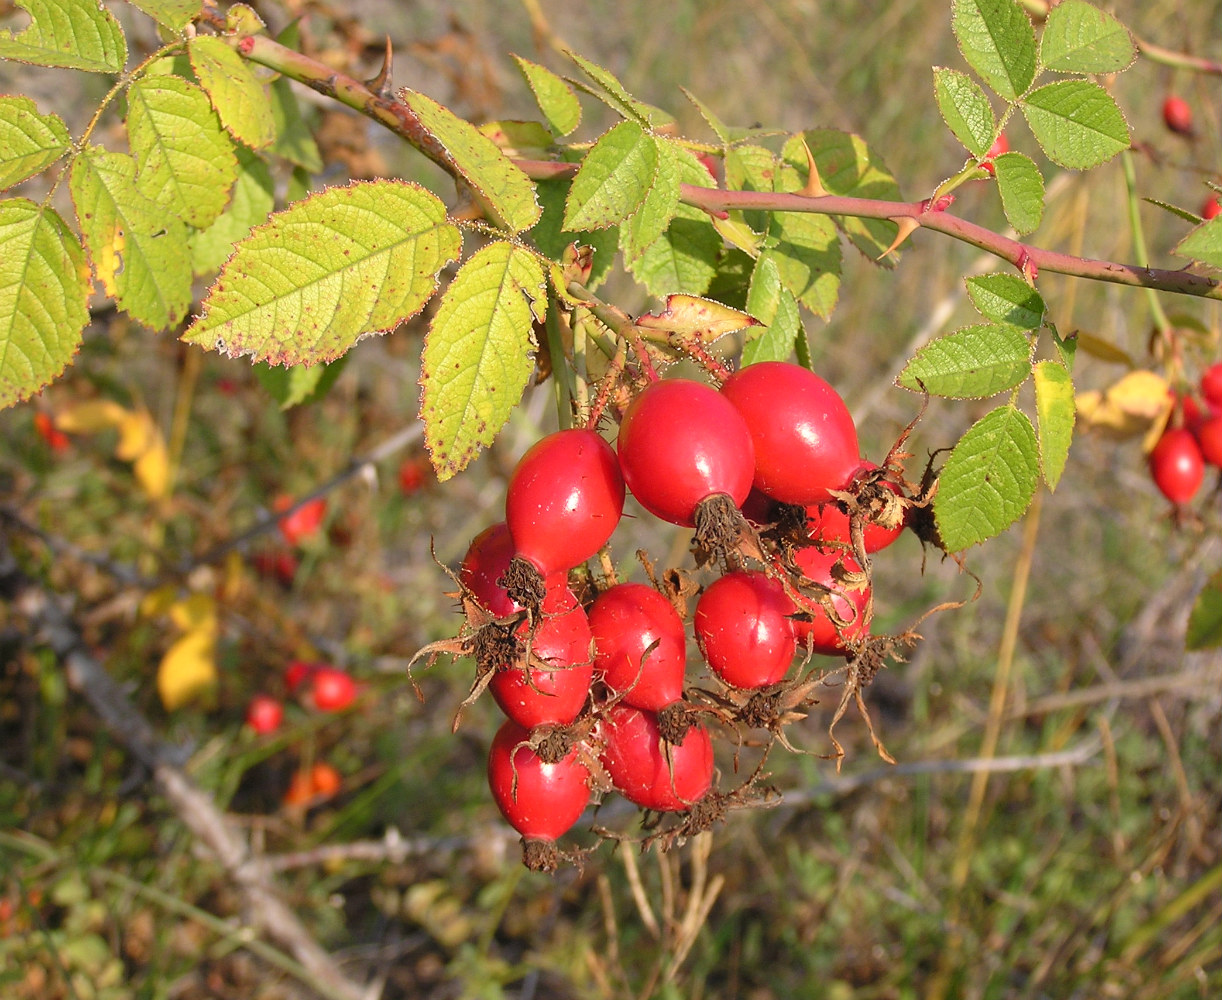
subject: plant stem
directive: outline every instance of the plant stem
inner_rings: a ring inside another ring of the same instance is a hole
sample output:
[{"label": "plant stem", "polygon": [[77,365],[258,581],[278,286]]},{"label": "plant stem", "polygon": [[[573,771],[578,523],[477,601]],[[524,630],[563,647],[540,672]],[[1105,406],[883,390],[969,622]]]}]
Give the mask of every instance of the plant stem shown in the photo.
[{"label": "plant stem", "polygon": [[[1136,188],[1136,175],[1132,154],[1126,150],[1121,155],[1126,187],[1129,221],[1134,244],[1134,253],[1140,266],[1148,267],[1149,257],[1140,215],[1140,203]],[[1172,327],[1154,290],[1147,288],[1146,293],[1155,324],[1161,335],[1169,338]]]}]

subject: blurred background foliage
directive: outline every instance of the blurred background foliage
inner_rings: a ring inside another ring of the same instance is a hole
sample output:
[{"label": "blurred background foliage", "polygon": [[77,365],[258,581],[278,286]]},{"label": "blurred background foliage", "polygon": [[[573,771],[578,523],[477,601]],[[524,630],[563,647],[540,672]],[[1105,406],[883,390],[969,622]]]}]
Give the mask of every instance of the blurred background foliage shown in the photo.
[{"label": "blurred background foliage", "polygon": [[[485,698],[451,734],[453,712],[471,680],[469,662],[417,671],[421,703],[404,676],[412,652],[459,625],[438,561],[453,565],[475,533],[500,517],[505,477],[519,454],[555,421],[546,387],[531,392],[489,454],[442,488],[423,476],[412,434],[421,325],[361,343],[325,398],[281,412],[248,364],[190,350],[101,311],[69,373],[33,402],[0,414],[0,539],[49,590],[70,595],[86,642],[277,870],[292,905],[349,972],[395,997],[1212,997],[1222,992],[1222,664],[1216,654],[1183,654],[1184,618],[1197,587],[1220,560],[1216,487],[1201,506],[1201,522],[1176,526],[1148,478],[1137,442],[1078,436],[1063,483],[1022,524],[968,557],[984,588],[979,601],[930,619],[911,659],[884,672],[866,696],[898,769],[881,764],[854,712],[837,731],[849,754],[838,776],[828,754],[826,703],[790,733],[810,755],[772,754],[768,766],[786,801],[775,808],[734,813],[712,836],[665,857],[607,845],[553,878],[526,873],[484,787],[483,758],[497,720]],[[914,200],[961,166],[964,154],[936,116],[930,66],[960,66],[944,2],[917,0],[706,2],[354,2],[338,6],[291,0],[255,4],[276,30],[300,15],[304,42],[316,56],[372,75],[384,33],[395,42],[394,84],[421,90],[475,121],[534,113],[510,51],[567,71],[550,44],[566,44],[617,73],[636,96],[674,111],[685,135],[708,138],[681,85],[734,125],[843,128],[865,136]],[[0,606],[0,993],[16,998],[298,997],[309,993],[274,954],[244,947],[236,896],[102,724],[68,688],[59,663],[23,632],[16,610]],[[852,258],[830,323],[805,316],[817,369],[841,389],[877,462],[920,405],[890,383],[917,343],[971,320],[962,276],[1001,267],[965,245],[918,231],[893,271]],[[219,612],[218,683],[212,701],[166,713],[154,687],[157,664],[177,635],[168,618],[141,611],[149,589],[114,569],[148,580],[265,522],[277,495],[304,496],[401,431],[408,444],[331,489],[322,533],[295,547],[264,531],[180,580],[188,591],[213,595]],[[1138,192],[1195,211],[1221,173],[1218,80],[1142,61],[1113,82],[1134,134]],[[1048,165],[1020,122],[1009,144],[1038,158],[1051,190],[1047,214],[1032,243],[1090,257],[1135,259],[1120,161],[1083,176]],[[115,453],[114,430],[48,442],[35,422],[97,397],[152,415],[176,475],[168,498],[153,499]],[[1059,330],[1091,332],[1149,367],[1150,306],[1142,293],[1045,274],[1038,283]],[[423,159],[361,119],[306,96],[326,161],[322,184],[381,173],[420,179],[448,197],[452,189]],[[969,597],[974,584],[907,536],[875,561],[879,629],[902,630],[932,604]],[[258,738],[241,724],[253,692],[285,693],[282,671],[292,658],[332,660],[365,683],[354,709],[323,716],[290,698],[285,726]],[[1222,5],[1200,2],[1121,3],[1113,10],[1142,40],[1219,59]],[[0,62],[0,90],[29,93],[79,131],[101,81]],[[913,437],[911,475],[982,412],[973,404],[934,401]],[[1182,330],[1189,372],[1217,358],[1217,304],[1163,298]],[[340,793],[302,809],[282,801],[293,771],[326,759],[344,776]],[[1157,207],[1140,207],[1153,264],[1166,267],[1187,224]],[[638,545],[669,565],[685,556],[679,533],[646,526],[614,544],[625,568]],[[993,189],[981,182],[964,188],[952,210],[996,229],[1005,224]],[[1173,89],[1194,105],[1198,134],[1192,142],[1166,132],[1158,111]],[[1124,367],[1080,355],[1078,388],[1107,386]],[[135,37],[156,43],[146,20],[115,3]],[[631,312],[643,303],[626,282],[606,294]],[[586,139],[611,122],[587,101]],[[610,802],[599,823],[636,829]]]}]

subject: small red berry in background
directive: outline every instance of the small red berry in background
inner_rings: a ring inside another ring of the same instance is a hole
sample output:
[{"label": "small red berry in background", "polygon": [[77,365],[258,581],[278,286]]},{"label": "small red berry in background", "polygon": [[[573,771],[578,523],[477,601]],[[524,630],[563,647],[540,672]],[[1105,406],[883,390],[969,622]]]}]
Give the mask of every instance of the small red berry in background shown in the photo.
[{"label": "small red berry in background", "polygon": [[1188,136],[1193,135],[1193,116],[1191,108],[1185,100],[1175,95],[1170,95],[1164,100],[1162,108],[1163,119],[1167,129],[1176,134]]},{"label": "small red berry in background", "polygon": [[307,700],[316,710],[324,712],[337,712],[348,708],[355,700],[358,690],[357,684],[348,673],[338,668],[329,666],[319,666],[314,671],[307,690]]},{"label": "small red berry in background", "polygon": [[252,555],[252,565],[256,573],[263,577],[274,579],[287,588],[292,586],[299,567],[299,562],[296,556],[292,552],[285,550],[262,550]]},{"label": "small red berry in background", "polygon": [[1222,361],[1212,365],[1205,370],[1200,377],[1200,388],[1202,396],[1211,409],[1222,410]]},{"label": "small red berry in background", "polygon": [[267,694],[256,694],[251,698],[246,715],[246,723],[257,735],[267,735],[277,730],[283,722],[284,709],[282,703],[277,699]]},{"label": "small red berry in background", "polygon": [[427,458],[423,454],[405,457],[398,468],[397,479],[400,490],[404,496],[412,496],[426,487],[433,477],[432,468]]},{"label": "small red berry in background", "polygon": [[318,668],[318,664],[311,663],[300,660],[292,660],[286,667],[283,674],[284,683],[289,694],[295,694],[304,684],[308,682]]},{"label": "small red berry in background", "polygon": [[70,440],[66,434],[55,427],[53,420],[48,414],[40,412],[34,415],[34,424],[36,431],[52,452],[61,453],[67,450],[70,446]]},{"label": "small red berry in background", "polygon": [[[318,534],[327,511],[326,498],[318,497],[304,504],[280,519],[278,525],[281,534],[290,545],[299,545],[304,541]],[[291,497],[283,494],[276,497],[273,503],[273,509],[278,512],[285,511],[294,506],[295,500]]]},{"label": "small red berry in background", "polygon": [[290,808],[301,808],[333,796],[342,788],[342,777],[336,768],[325,762],[315,762],[309,769],[301,768],[293,774],[288,788],[282,800],[283,805]]},{"label": "small red berry in background", "polygon": [[1195,496],[1203,483],[1204,473],[1204,459],[1201,448],[1193,434],[1184,428],[1169,428],[1162,436],[1149,455],[1149,470],[1154,483],[1166,498],[1176,505],[1189,503]]},{"label": "small red berry in background", "polygon": [[1199,422],[1193,431],[1196,437],[1204,459],[1207,463],[1216,467],[1222,467],[1222,415],[1209,417]]},{"label": "small red berry in background", "polygon": [[1009,146],[1008,141],[1004,133],[1001,133],[986,152],[980,165],[981,168],[991,174],[995,173],[994,165],[992,161],[997,157],[1009,151]]},{"label": "small red berry in background", "polygon": [[1212,219],[1222,213],[1222,206],[1219,202],[1217,195],[1211,195],[1202,205],[1200,211],[1200,215],[1207,221]]}]

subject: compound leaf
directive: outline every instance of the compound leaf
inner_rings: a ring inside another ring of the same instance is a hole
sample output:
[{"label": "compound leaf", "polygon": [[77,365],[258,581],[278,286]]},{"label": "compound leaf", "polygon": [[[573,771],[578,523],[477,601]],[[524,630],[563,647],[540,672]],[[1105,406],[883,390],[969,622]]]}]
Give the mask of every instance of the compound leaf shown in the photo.
[{"label": "compound leaf", "polygon": [[950,398],[983,398],[1019,385],[1031,371],[1031,342],[1024,330],[1005,324],[983,324],[966,327],[931,341],[910,360],[895,381],[900,387]]},{"label": "compound leaf", "polygon": [[1025,92],[1034,80],[1037,63],[1037,49],[1033,27],[1027,15],[1015,0],[954,0],[952,11],[952,28],[964,58],[983,80],[1004,100],[1013,101]]},{"label": "compound leaf", "polygon": [[653,136],[635,121],[622,121],[602,135],[586,155],[572,182],[567,200],[563,228],[570,231],[606,228],[622,223],[634,214],[643,203],[657,174],[658,146]]},{"label": "compound leaf", "polygon": [[961,71],[935,66],[934,71],[936,100],[942,117],[952,132],[974,157],[983,157],[994,141],[996,131],[996,119],[994,111],[983,89],[969,76]]},{"label": "compound leaf", "polygon": [[1055,490],[1066,463],[1071,442],[1075,418],[1074,390],[1071,377],[1066,368],[1057,361],[1045,360],[1036,364],[1033,369],[1041,465],[1044,479],[1051,491]]},{"label": "compound leaf", "polygon": [[188,49],[192,68],[200,84],[206,92],[223,125],[235,139],[254,149],[261,149],[271,144],[276,136],[275,119],[269,94],[246,62],[222,38],[215,36],[198,36],[190,40]]},{"label": "compound leaf", "polygon": [[333,361],[365,335],[387,332],[417,313],[433,295],[440,269],[460,256],[461,234],[446,218],[445,206],[434,194],[413,183],[385,179],[329,188],[292,205],[255,230],[236,247],[203,304],[204,310],[181,339],[234,356],[247,355],[276,364],[310,364]]},{"label": "compound leaf", "polygon": [[427,96],[404,88],[399,93],[400,99],[411,109],[427,132],[440,144],[454,168],[472,189],[496,222],[514,234],[530,228],[539,220],[541,209],[536,199],[534,184],[524,172],[509,160],[491,139],[484,135],[474,126]]},{"label": "compound leaf", "polygon": [[1045,203],[1045,189],[1042,176],[1033,160],[1020,152],[1006,152],[993,159],[996,180],[1004,212],[1011,226],[1020,234],[1031,233],[1041,224]]},{"label": "compound leaf", "polygon": [[1111,14],[1081,0],[1063,0],[1049,10],[1040,42],[1040,61],[1045,68],[1057,72],[1088,74],[1102,74],[1119,72],[1128,68],[1137,57],[1137,49],[1129,30]]},{"label": "compound leaf", "polygon": [[1088,169],[1107,161],[1130,145],[1130,134],[1123,115],[1113,98],[1098,84],[1084,80],[1073,79],[1050,83],[1031,92],[1021,103],[1023,113],[1035,137],[1050,159],[1062,166],[1073,169]]},{"label": "compound leaf", "polygon": [[984,317],[995,322],[1032,330],[1038,329],[1042,325],[1046,307],[1041,294],[1015,275],[1004,273],[993,273],[969,277],[966,281],[967,290],[972,303]]},{"label": "compound leaf", "polygon": [[678,207],[680,191],[678,150],[666,140],[659,137],[652,137],[656,147],[656,172],[643,201],[638,208],[620,227],[620,245],[626,260],[631,261],[637,257],[667,229]]},{"label": "compound leaf", "polygon": [[1195,260],[1213,269],[1222,269],[1222,215],[1193,229],[1173,250],[1175,254]]},{"label": "compound leaf", "polygon": [[1025,413],[1011,405],[993,410],[974,424],[956,445],[941,471],[934,509],[938,529],[947,551],[956,552],[998,535],[1023,515],[1031,503],[1039,479],[1039,458],[1035,431]]},{"label": "compound leaf", "polygon": [[0,96],[0,189],[6,189],[38,173],[60,158],[69,149],[70,139],[66,124],[56,115],[40,115],[34,101],[24,96]]},{"label": "compound leaf", "polygon": [[205,229],[224,209],[238,171],[233,143],[223,128],[205,93],[198,86],[177,76],[159,76],[140,79],[129,88],[127,128],[130,148],[138,163],[137,183],[143,192],[194,228]]},{"label": "compound leaf", "polygon": [[762,326],[748,331],[748,339],[742,350],[742,365],[747,365],[762,361],[787,361],[793,353],[801,327],[800,311],[796,300],[790,291],[781,284],[779,270],[769,251],[764,251],[757,260],[752,275],[746,302],[746,311],[758,320]]},{"label": "compound leaf", "polygon": [[90,147],[74,161],[68,182],[81,229],[96,276],[110,296],[135,319],[156,330],[169,329],[186,315],[191,303],[192,272],[185,225],[142,192],[136,182],[136,161],[130,156]]},{"label": "compound leaf", "polygon": [[425,443],[440,480],[448,479],[468,465],[493,439],[519,401],[533,371],[531,325],[545,314],[545,275],[540,261],[529,251],[506,242],[494,242],[482,248],[462,265],[441,300],[426,337],[422,357],[420,418],[425,426]]},{"label": "compound leaf", "polygon": [[0,57],[40,65],[114,74],[122,70],[126,61],[126,44],[119,22],[96,0],[15,0],[15,6],[26,10],[32,22],[18,33],[0,29]]},{"label": "compound leaf", "polygon": [[[723,246],[722,238],[714,228],[707,213],[680,203],[667,230],[634,261],[628,262],[628,269],[654,296],[663,297],[675,292],[702,296],[708,291],[717,271],[718,260]],[[691,155],[680,155],[680,183],[699,184],[707,182],[707,172]]]},{"label": "compound leaf", "polygon": [[545,67],[514,54],[513,58],[531,90],[540,109],[554,132],[560,136],[566,136],[575,130],[581,122],[582,114],[581,104],[566,81]]},{"label": "compound leaf", "polygon": [[81,245],[54,210],[23,199],[0,200],[0,408],[30,397],[62,373],[80,346],[82,333],[88,321],[89,271]]}]

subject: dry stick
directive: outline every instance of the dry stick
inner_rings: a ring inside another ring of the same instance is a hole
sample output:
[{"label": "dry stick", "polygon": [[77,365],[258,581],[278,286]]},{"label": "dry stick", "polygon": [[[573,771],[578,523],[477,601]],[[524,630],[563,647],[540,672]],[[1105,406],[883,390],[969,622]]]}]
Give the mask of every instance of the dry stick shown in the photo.
[{"label": "dry stick", "polygon": [[214,856],[245,897],[254,927],[287,949],[313,979],[309,984],[329,1000],[365,1000],[365,991],[346,976],[279,895],[263,866],[251,855],[248,845],[233,829],[208,794],[186,774],[181,765],[182,751],[161,741],[118,684],[87,649],[75,625],[49,594],[14,573],[8,580],[15,584],[16,595],[13,603],[31,620],[39,636],[63,663],[68,684],[84,697],[112,734],[134,757],[151,770],[156,784],[169,801],[179,819]]}]

